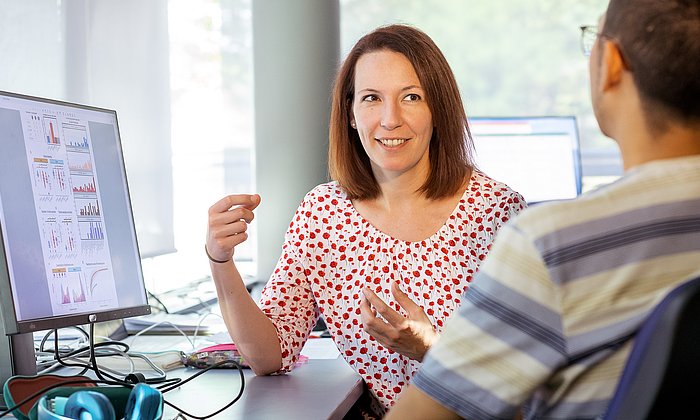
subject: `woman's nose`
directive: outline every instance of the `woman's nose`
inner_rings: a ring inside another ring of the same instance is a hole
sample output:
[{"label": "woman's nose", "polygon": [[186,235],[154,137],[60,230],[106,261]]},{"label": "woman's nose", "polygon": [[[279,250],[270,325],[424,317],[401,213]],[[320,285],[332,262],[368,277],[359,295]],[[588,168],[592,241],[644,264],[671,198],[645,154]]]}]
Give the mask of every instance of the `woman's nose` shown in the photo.
[{"label": "woman's nose", "polygon": [[402,124],[402,120],[401,111],[400,107],[396,104],[386,102],[384,107],[382,115],[381,126],[388,130],[392,130],[398,127]]}]

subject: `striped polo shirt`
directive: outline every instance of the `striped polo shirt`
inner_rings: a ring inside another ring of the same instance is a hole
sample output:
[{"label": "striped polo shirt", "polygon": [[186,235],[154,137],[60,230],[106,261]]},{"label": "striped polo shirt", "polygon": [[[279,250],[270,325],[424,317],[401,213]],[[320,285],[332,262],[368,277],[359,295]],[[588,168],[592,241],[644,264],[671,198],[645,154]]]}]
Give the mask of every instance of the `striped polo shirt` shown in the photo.
[{"label": "striped polo shirt", "polygon": [[574,419],[597,418],[605,412],[629,354],[634,334],[650,310],[675,286],[700,274],[700,155],[652,162],[635,167],[614,183],[573,200],[537,205],[523,212],[502,228],[457,313],[451,317],[442,336],[429,352],[413,383],[438,402],[467,418],[512,418],[522,406],[525,418]]}]

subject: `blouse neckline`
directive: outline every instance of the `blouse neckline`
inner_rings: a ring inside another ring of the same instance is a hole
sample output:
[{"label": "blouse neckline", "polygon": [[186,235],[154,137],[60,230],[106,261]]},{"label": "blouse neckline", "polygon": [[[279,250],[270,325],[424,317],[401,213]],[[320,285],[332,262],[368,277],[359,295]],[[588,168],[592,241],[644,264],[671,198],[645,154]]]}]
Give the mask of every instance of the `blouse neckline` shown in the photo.
[{"label": "blouse neckline", "polygon": [[440,235],[443,230],[446,229],[450,220],[455,220],[457,214],[467,201],[467,194],[474,181],[476,181],[477,171],[473,169],[469,182],[465,188],[459,200],[449,215],[437,231],[422,240],[410,241],[398,239],[386,233],[364,218],[360,212],[355,207],[350,199],[349,200],[343,191],[343,194],[346,205],[352,213],[354,217],[359,219],[362,224],[370,230],[370,236],[375,236],[371,233],[375,233],[383,238],[385,242],[403,243],[407,245],[416,244],[425,245],[426,242],[433,242],[436,236]]}]

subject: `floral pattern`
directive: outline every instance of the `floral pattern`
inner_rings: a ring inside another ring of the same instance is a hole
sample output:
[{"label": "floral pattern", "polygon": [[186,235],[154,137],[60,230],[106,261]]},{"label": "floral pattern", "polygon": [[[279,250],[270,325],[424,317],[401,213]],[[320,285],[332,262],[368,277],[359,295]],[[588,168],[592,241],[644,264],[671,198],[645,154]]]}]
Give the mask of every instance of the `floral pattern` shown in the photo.
[{"label": "floral pattern", "polygon": [[337,183],[321,184],[308,193],[297,210],[286,234],[281,256],[261,299],[261,307],[277,329],[283,355],[283,371],[291,370],[319,316],[323,317],[330,334],[344,358],[364,379],[372,392],[386,407],[390,407],[416,371],[420,363],[384,347],[363,330],[359,305],[362,287],[369,286],[394,309],[406,315],[392,297],[389,286],[397,279],[401,289],[415,302],[422,307],[437,331],[441,332],[446,320],[460,305],[461,297],[482,261],[487,255],[498,229],[526,205],[521,194],[475,170],[469,184],[458,204],[441,228],[426,240],[411,242],[395,239],[375,228],[358,213]]}]

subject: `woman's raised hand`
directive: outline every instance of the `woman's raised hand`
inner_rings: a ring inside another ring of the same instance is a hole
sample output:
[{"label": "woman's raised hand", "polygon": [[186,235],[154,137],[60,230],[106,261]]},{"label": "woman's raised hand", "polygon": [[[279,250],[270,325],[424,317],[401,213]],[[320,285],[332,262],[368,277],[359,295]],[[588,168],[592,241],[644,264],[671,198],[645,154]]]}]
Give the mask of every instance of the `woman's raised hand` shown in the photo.
[{"label": "woman's raised hand", "polygon": [[235,247],[246,240],[248,236],[247,231],[248,225],[254,218],[253,210],[260,204],[261,199],[258,194],[236,194],[224,197],[209,208],[208,215],[208,224],[206,244],[207,253],[212,261],[225,262],[232,259]]}]

